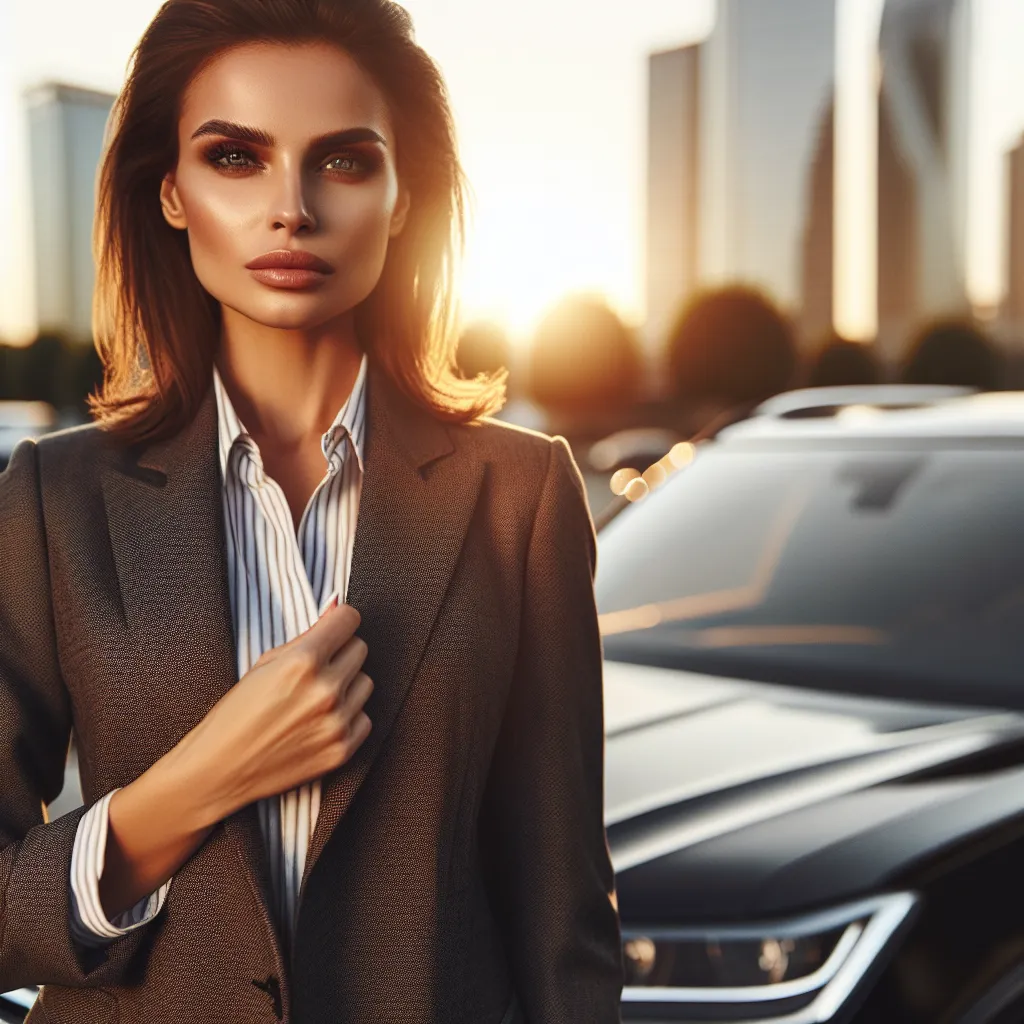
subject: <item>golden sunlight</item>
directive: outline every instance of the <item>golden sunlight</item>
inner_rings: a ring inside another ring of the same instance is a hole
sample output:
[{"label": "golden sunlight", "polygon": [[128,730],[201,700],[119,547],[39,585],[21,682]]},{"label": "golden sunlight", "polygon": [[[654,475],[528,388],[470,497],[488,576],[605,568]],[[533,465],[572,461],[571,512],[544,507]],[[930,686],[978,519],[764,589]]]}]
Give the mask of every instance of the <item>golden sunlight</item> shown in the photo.
[{"label": "golden sunlight", "polygon": [[609,245],[601,217],[602,199],[589,193],[595,186],[583,184],[569,197],[551,181],[511,176],[507,162],[498,154],[493,162],[478,155],[467,166],[472,188],[466,255],[462,270],[461,300],[466,320],[488,319],[502,324],[510,332],[512,344],[525,346],[544,314],[562,298],[577,292],[602,293],[617,311],[627,316],[634,314],[630,275],[623,272],[624,246]]}]

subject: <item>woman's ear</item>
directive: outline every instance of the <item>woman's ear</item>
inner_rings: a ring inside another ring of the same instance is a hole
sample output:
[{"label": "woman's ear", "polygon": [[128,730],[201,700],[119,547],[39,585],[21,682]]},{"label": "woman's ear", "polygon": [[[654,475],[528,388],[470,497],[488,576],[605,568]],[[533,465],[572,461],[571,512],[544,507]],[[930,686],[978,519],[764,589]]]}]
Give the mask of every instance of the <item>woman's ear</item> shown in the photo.
[{"label": "woman's ear", "polygon": [[408,189],[404,187],[400,187],[399,194],[391,219],[391,223],[389,233],[389,237],[393,237],[401,233],[404,227],[409,211],[411,203],[410,196]]},{"label": "woman's ear", "polygon": [[160,188],[160,199],[163,215],[168,224],[177,229],[187,229],[187,221],[184,210],[177,188],[173,172],[168,172],[162,180]]}]

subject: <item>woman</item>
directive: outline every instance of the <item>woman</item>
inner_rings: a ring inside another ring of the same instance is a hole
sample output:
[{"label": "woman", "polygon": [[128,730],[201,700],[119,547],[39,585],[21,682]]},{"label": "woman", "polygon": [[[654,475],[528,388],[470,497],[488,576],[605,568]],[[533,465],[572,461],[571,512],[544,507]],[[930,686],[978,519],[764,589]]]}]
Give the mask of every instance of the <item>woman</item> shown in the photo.
[{"label": "woman", "polygon": [[[96,336],[107,370],[91,424],[20,444],[0,482],[0,773],[0,990],[44,984],[30,1021],[212,1024],[225,1021],[591,1024],[618,1021],[622,962],[612,871],[603,824],[601,649],[592,584],[596,547],[580,475],[564,440],[495,421],[503,381],[456,379],[449,326],[452,257],[461,220],[461,180],[443,83],[400,8],[387,0],[167,0],[141,40],[115,113],[98,189]],[[84,807],[48,822],[41,808],[58,794],[71,727],[77,736]]]}]

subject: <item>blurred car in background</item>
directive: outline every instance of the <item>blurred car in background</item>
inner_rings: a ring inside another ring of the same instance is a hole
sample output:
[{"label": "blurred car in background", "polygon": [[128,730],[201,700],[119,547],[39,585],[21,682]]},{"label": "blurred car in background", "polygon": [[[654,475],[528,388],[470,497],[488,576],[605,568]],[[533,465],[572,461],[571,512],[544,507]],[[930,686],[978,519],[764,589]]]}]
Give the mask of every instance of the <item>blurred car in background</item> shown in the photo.
[{"label": "blurred car in background", "polygon": [[618,431],[590,445],[587,449],[580,469],[610,476],[623,469],[638,466],[644,468],[662,457],[677,443],[684,439],[675,432],[666,428],[650,427],[646,428],[631,428]]},{"label": "blurred car in background", "polygon": [[884,387],[804,391],[777,397],[696,447],[691,461],[607,523],[599,536],[596,588],[605,656],[606,818],[628,969],[622,1008],[623,1024],[645,1021],[1010,1024],[1024,1019],[1024,689],[1024,394],[968,394],[949,389]]},{"label": "blurred car in background", "polygon": [[37,437],[59,427],[57,411],[49,403],[34,401],[0,401],[0,473],[5,469],[17,443],[25,437]]},{"label": "blurred car in background", "polygon": [[34,988],[0,994],[0,1024],[21,1024],[25,1019],[29,1010],[35,1001],[39,991]]}]

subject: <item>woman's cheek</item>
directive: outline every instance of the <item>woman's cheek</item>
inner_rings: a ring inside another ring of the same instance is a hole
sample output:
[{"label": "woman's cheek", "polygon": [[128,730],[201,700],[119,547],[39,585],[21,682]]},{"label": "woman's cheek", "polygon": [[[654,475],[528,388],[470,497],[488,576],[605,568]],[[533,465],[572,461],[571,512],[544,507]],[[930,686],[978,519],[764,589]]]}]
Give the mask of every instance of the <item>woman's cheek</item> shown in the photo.
[{"label": "woman's cheek", "polygon": [[389,244],[390,213],[379,197],[375,197],[376,201],[365,201],[351,204],[338,218],[337,247],[336,252],[338,269],[348,275],[356,275],[369,282],[367,293],[373,288],[382,271]]}]

